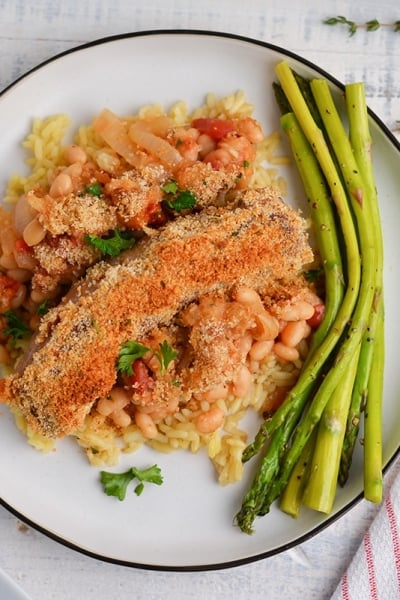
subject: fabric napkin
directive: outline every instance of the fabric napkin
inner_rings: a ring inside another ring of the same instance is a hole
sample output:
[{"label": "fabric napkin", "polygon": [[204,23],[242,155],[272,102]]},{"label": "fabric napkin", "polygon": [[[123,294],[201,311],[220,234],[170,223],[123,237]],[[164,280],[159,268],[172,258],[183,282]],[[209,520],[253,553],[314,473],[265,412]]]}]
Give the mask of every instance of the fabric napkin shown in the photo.
[{"label": "fabric napkin", "polygon": [[342,577],[331,600],[400,600],[400,470],[396,468],[395,477],[389,486],[385,487],[384,499],[379,509],[354,556],[347,570]]}]

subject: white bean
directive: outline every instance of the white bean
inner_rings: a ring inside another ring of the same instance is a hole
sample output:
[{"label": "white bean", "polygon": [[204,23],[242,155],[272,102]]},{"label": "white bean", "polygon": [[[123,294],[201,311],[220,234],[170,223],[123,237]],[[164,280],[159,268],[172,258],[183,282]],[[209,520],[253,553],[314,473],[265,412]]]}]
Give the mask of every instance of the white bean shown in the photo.
[{"label": "white bean", "polygon": [[290,347],[296,347],[300,342],[308,333],[308,326],[305,320],[300,320],[298,321],[292,321],[288,323],[281,333],[280,336],[282,343]]},{"label": "white bean", "polygon": [[244,356],[246,356],[249,352],[252,346],[253,342],[253,338],[251,334],[247,333],[235,341],[235,346],[240,353]]},{"label": "white bean", "polygon": [[140,430],[144,437],[149,439],[153,439],[157,437],[158,431],[156,426],[151,416],[148,414],[138,411],[136,411],[135,416],[135,421]]},{"label": "white bean", "polygon": [[131,423],[131,418],[127,412],[123,409],[115,411],[111,414],[111,417],[115,424],[116,425],[123,428],[128,427]]},{"label": "white bean", "polygon": [[252,381],[252,375],[246,365],[242,365],[238,371],[232,383],[232,390],[233,394],[239,398],[244,398],[248,392]]},{"label": "white bean", "polygon": [[271,352],[274,344],[273,340],[258,341],[254,342],[250,350],[249,355],[252,361],[260,361],[267,357]]},{"label": "white bean", "polygon": [[288,321],[307,320],[313,316],[314,312],[314,306],[308,302],[304,301],[297,301],[297,302],[286,306],[282,308],[279,312],[279,318],[282,320]]},{"label": "white bean", "polygon": [[130,397],[127,391],[120,387],[114,387],[111,391],[109,397],[104,397],[99,400],[97,404],[97,411],[104,416],[109,416],[122,410],[126,405],[130,403]]},{"label": "white bean", "polygon": [[7,270],[7,275],[12,279],[20,283],[24,283],[30,280],[32,275],[31,271],[21,268],[15,268]]},{"label": "white bean", "polygon": [[78,163],[85,164],[87,160],[87,155],[85,151],[80,146],[75,144],[71,144],[66,147],[64,151],[64,156],[66,160],[69,164]]},{"label": "white bean", "polygon": [[48,295],[35,289],[31,291],[30,298],[34,304],[40,304],[44,301],[48,299]]},{"label": "white bean", "polygon": [[39,221],[37,216],[23,229],[23,239],[28,246],[34,246],[41,242],[44,238],[46,236],[46,232],[44,228]]},{"label": "white bean", "polygon": [[223,422],[224,422],[225,414],[223,410],[217,407],[214,407],[199,415],[196,419],[195,424],[198,431],[205,434],[212,433],[222,426]]},{"label": "white bean", "polygon": [[225,399],[228,394],[228,388],[225,384],[221,383],[221,384],[215,386],[209,390],[202,393],[201,395],[201,399],[208,402],[215,402],[216,400]]},{"label": "white bean", "polygon": [[299,359],[299,354],[298,349],[287,346],[281,342],[278,342],[274,344],[273,350],[277,358],[285,362],[293,362]]},{"label": "white bean", "polygon": [[26,295],[26,288],[24,285],[20,285],[18,289],[16,294],[10,302],[10,307],[15,310],[16,309],[20,306],[21,306],[25,299]]},{"label": "white bean", "polygon": [[2,267],[7,270],[16,268],[18,266],[16,262],[13,254],[2,254],[0,258],[0,267]]},{"label": "white bean", "polygon": [[216,142],[209,135],[205,134],[202,134],[198,137],[197,142],[200,148],[199,152],[201,157],[203,157],[216,148]]},{"label": "white bean", "polygon": [[73,191],[73,185],[71,177],[69,174],[62,172],[56,176],[51,185],[49,192],[50,196],[54,197],[65,196],[69,194]]},{"label": "white bean", "polygon": [[236,301],[246,306],[251,308],[255,312],[263,311],[265,310],[261,299],[258,293],[254,289],[246,287],[241,287],[236,290],[234,297]]}]

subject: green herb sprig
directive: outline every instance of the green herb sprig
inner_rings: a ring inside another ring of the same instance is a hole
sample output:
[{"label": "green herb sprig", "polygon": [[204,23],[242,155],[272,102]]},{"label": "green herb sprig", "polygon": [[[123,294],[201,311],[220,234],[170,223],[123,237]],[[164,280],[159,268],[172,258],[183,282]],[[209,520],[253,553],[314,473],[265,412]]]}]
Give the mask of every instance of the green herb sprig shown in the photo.
[{"label": "green herb sprig", "polygon": [[396,32],[400,32],[400,20],[397,20],[391,23],[381,23],[375,18],[365,22],[366,23],[358,23],[355,21],[351,20],[344,16],[339,15],[335,17],[329,17],[322,22],[327,25],[333,26],[338,25],[343,25],[347,27],[350,36],[354,36],[359,28],[364,28],[368,32],[372,32],[376,31],[382,27],[389,28]]},{"label": "green herb sprig", "polygon": [[161,187],[162,191],[166,194],[164,201],[165,205],[171,210],[178,212],[185,210],[194,208],[196,206],[197,202],[196,196],[189,190],[181,190],[178,185],[176,181],[171,180]]},{"label": "green herb sprig", "polygon": [[150,351],[150,348],[136,341],[128,341],[122,345],[119,352],[117,362],[117,370],[124,374],[129,375],[133,375],[133,370],[132,366],[135,361],[141,358]]},{"label": "green herb sprig", "polygon": [[130,232],[126,231],[122,231],[118,229],[114,229],[112,235],[104,238],[89,234],[84,237],[85,243],[100,251],[104,255],[114,257],[119,255],[123,251],[131,248],[135,245],[136,241]]},{"label": "green herb sprig", "polygon": [[19,340],[27,336],[31,333],[31,330],[17,314],[17,313],[12,310],[9,310],[4,313],[4,315],[6,322],[6,326],[3,331],[4,334],[11,337],[14,344]]},{"label": "green herb sprig", "polygon": [[100,471],[100,480],[102,484],[104,493],[109,496],[113,496],[117,498],[121,501],[125,499],[128,486],[132,480],[137,479],[139,482],[134,489],[135,495],[140,496],[144,489],[144,483],[152,483],[156,485],[161,485],[163,482],[163,477],[161,473],[161,469],[156,464],[148,468],[142,470],[132,467],[127,471],[120,473],[115,473],[104,471]]},{"label": "green herb sprig", "polygon": [[100,197],[103,193],[103,186],[98,182],[96,182],[88,186],[86,186],[85,191],[86,194],[96,197]]},{"label": "green herb sprig", "polygon": [[128,375],[133,375],[133,370],[132,366],[135,361],[141,358],[148,352],[153,352],[159,361],[160,367],[160,374],[165,375],[169,365],[177,355],[177,353],[166,340],[159,344],[159,350],[154,351],[152,348],[146,346],[135,340],[124,342],[120,349],[117,361],[117,370]]}]

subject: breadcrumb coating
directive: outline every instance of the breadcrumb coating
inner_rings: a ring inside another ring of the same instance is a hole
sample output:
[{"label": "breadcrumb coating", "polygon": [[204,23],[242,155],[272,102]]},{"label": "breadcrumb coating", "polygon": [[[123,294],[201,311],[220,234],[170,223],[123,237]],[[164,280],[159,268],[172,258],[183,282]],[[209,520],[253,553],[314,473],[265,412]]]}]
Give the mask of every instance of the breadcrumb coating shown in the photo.
[{"label": "breadcrumb coating", "polygon": [[127,340],[142,338],[155,327],[167,325],[180,310],[203,295],[215,291],[227,292],[240,284],[272,293],[284,281],[290,285],[291,279],[298,288],[298,276],[303,266],[313,260],[304,222],[299,213],[286,205],[276,192],[264,189],[244,191],[238,194],[234,206],[209,209],[171,221],[150,237],[140,241],[132,251],[128,251],[110,263],[102,262],[89,269],[84,279],[76,284],[62,302],[44,317],[37,336],[13,375],[0,382],[0,394],[6,402],[18,406],[33,429],[45,436],[53,438],[64,436],[76,430],[83,422],[96,400],[107,395],[117,380],[116,363],[120,346]]}]

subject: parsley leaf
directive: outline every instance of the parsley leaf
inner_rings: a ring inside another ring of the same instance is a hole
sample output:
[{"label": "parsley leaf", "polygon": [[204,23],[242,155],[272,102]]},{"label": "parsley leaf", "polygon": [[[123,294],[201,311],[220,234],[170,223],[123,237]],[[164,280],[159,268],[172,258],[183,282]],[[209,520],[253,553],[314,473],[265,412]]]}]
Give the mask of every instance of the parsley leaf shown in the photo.
[{"label": "parsley leaf", "polygon": [[166,206],[170,209],[179,212],[186,209],[191,209],[197,204],[197,200],[195,194],[188,190],[181,190],[175,180],[171,180],[161,187],[161,188],[165,193],[167,195],[164,201]]},{"label": "parsley leaf", "polygon": [[99,182],[95,182],[95,183],[85,188],[85,192],[90,195],[97,197],[101,196],[103,192],[103,188],[101,184]]},{"label": "parsley leaf", "polygon": [[151,351],[151,349],[136,341],[128,341],[123,344],[119,351],[117,363],[117,369],[123,373],[129,375],[133,375],[132,364],[138,359],[144,356],[147,352]]},{"label": "parsley leaf", "polygon": [[49,311],[50,305],[49,300],[45,300],[40,304],[39,304],[36,310],[37,315],[39,316],[43,316]]},{"label": "parsley leaf", "polygon": [[140,483],[133,489],[138,497],[143,491],[145,482],[161,485],[163,483],[163,479],[160,468],[156,464],[146,469],[140,470],[135,467],[130,468],[128,471],[121,473],[113,473],[105,471],[100,471],[100,479],[105,493],[110,496],[115,496],[121,501],[125,499],[128,485],[135,477]]},{"label": "parsley leaf", "polygon": [[165,192],[167,194],[176,194],[179,190],[178,183],[174,180],[169,180],[165,185],[161,186],[161,190]]},{"label": "parsley leaf", "polygon": [[131,468],[131,471],[134,475],[141,483],[134,490],[137,495],[140,495],[143,490],[144,486],[144,482],[152,483],[156,485],[160,485],[163,483],[163,479],[160,468],[156,464],[146,469],[140,470],[134,467]]},{"label": "parsley leaf", "polygon": [[320,268],[310,269],[306,271],[305,271],[304,275],[307,281],[311,283],[318,281],[318,280],[321,276],[323,272],[323,267],[318,267]]},{"label": "parsley leaf", "polygon": [[107,238],[102,238],[95,235],[86,235],[84,239],[86,243],[101,251],[102,255],[117,256],[124,250],[132,248],[136,241],[134,237],[132,237],[131,233],[115,229],[114,229],[112,235]]},{"label": "parsley leaf", "polygon": [[163,342],[159,344],[160,351],[155,353],[160,363],[161,371],[162,376],[167,370],[169,365],[172,361],[177,355],[177,353],[170,345],[165,339]]},{"label": "parsley leaf", "polygon": [[26,336],[31,333],[31,330],[13,310],[9,310],[4,313],[4,316],[6,320],[6,326],[3,331],[4,335],[11,336],[14,342]]},{"label": "parsley leaf", "polygon": [[105,471],[101,471],[100,477],[104,492],[108,495],[117,497],[121,501],[125,499],[127,488],[130,482],[134,479],[135,475],[132,472],[130,468],[129,470],[123,473],[113,473]]},{"label": "parsley leaf", "polygon": [[196,205],[197,201],[195,195],[191,192],[189,190],[185,190],[176,195],[172,200],[166,200],[167,207],[175,211],[179,212],[183,210],[192,208]]},{"label": "parsley leaf", "polygon": [[154,352],[160,364],[160,374],[165,375],[169,365],[177,355],[177,353],[166,340],[159,344],[160,351],[153,351],[153,349],[146,346],[135,340],[131,341],[128,341],[123,344],[119,351],[117,362],[117,370],[128,375],[133,375],[133,370],[132,365],[137,359],[141,358],[148,352]]}]

